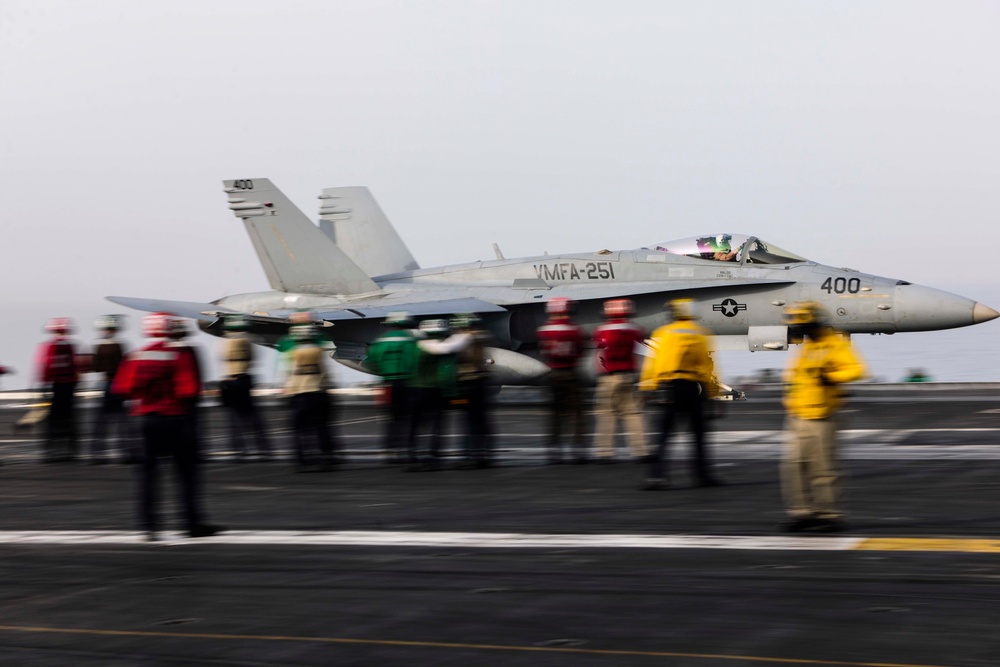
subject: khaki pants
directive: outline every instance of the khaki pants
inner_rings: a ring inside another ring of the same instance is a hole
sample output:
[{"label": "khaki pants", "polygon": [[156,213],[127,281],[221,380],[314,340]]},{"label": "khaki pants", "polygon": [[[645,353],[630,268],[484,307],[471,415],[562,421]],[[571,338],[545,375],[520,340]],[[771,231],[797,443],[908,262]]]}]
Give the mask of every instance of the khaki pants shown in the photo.
[{"label": "khaki pants", "polygon": [[840,510],[842,487],[836,459],[836,436],[837,426],[835,417],[815,420],[805,420],[789,414],[786,421],[787,441],[781,468],[782,490],[787,513],[794,518],[813,516],[830,519],[839,519],[842,515]]},{"label": "khaki pants", "polygon": [[595,455],[599,458],[613,458],[615,453],[615,436],[617,420],[620,416],[624,425],[629,449],[633,457],[639,458],[647,455],[647,448],[640,397],[634,387],[636,378],[634,373],[609,373],[599,377],[596,392],[596,432]]}]

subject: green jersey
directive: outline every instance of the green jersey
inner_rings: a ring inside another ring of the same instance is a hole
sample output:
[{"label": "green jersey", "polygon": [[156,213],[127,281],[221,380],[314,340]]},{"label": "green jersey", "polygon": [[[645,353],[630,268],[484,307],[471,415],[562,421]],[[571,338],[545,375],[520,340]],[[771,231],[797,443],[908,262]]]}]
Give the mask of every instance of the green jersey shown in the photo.
[{"label": "green jersey", "polygon": [[416,374],[420,355],[414,335],[410,330],[401,330],[390,331],[376,340],[369,348],[365,364],[379,375],[388,380],[410,379]]}]

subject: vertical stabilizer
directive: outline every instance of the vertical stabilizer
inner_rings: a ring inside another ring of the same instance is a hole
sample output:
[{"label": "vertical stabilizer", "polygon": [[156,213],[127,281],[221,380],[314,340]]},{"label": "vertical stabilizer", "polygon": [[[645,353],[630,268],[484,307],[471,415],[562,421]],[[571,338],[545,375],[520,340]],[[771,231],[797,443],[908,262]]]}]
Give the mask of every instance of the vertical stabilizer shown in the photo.
[{"label": "vertical stabilizer", "polygon": [[366,186],[325,188],[320,196],[320,228],[344,253],[355,261],[368,276],[376,276],[418,269],[418,264]]},{"label": "vertical stabilizer", "polygon": [[223,181],[230,208],[238,218],[243,220],[272,288],[279,291],[337,295],[351,295],[378,291],[379,287],[365,272],[342,251],[267,179],[240,179]]}]

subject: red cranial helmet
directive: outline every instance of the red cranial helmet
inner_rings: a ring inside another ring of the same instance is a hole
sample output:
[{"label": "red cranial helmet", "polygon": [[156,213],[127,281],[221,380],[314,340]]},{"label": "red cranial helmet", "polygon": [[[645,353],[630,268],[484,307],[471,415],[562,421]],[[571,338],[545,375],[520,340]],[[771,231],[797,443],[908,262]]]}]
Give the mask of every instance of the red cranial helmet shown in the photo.
[{"label": "red cranial helmet", "polygon": [[166,337],[171,333],[172,323],[175,318],[168,313],[160,312],[150,314],[145,316],[142,323],[142,331],[145,336],[155,338],[162,338]]},{"label": "red cranial helmet", "polygon": [[547,301],[546,306],[546,312],[551,315],[570,315],[572,303],[568,297],[554,297]]},{"label": "red cranial helmet", "polygon": [[634,303],[629,299],[615,299],[604,302],[604,315],[608,318],[622,318],[630,316],[634,313]]},{"label": "red cranial helmet", "polygon": [[71,318],[61,317],[48,319],[45,329],[47,333],[62,335],[68,335],[72,333],[73,325]]}]

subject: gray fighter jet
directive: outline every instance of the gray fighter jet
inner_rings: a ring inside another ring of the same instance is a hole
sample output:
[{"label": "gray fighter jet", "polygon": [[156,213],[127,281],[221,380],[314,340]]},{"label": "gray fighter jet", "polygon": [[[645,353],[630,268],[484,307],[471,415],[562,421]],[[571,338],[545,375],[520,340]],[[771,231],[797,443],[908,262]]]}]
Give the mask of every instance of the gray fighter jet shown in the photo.
[{"label": "gray fighter jet", "polygon": [[668,299],[689,298],[700,322],[716,333],[716,348],[758,351],[787,349],[790,340],[782,318],[785,305],[809,299],[825,306],[837,328],[852,334],[890,334],[964,327],[997,318],[1000,313],[970,299],[905,281],[819,264],[752,235],[731,233],[706,234],[627,250],[605,250],[514,259],[498,259],[421,269],[366,188],[332,188],[322,191],[319,226],[315,225],[266,178],[224,181],[229,207],[245,225],[273,291],[226,296],[208,304],[110,296],[108,300],[139,310],[169,312],[196,320],[203,330],[220,336],[225,313],[244,313],[260,340],[272,345],[287,332],[291,315],[307,310],[336,346],[335,360],[363,371],[368,346],[381,332],[381,321],[389,312],[405,310],[419,319],[477,312],[498,344],[490,350],[492,381],[505,384],[531,384],[548,371],[537,357],[536,329],[545,321],[545,302],[552,297],[569,297],[577,303],[576,320],[590,331],[602,321],[602,304],[606,299],[628,297],[636,302],[636,321],[650,331],[664,322],[663,305]]}]

